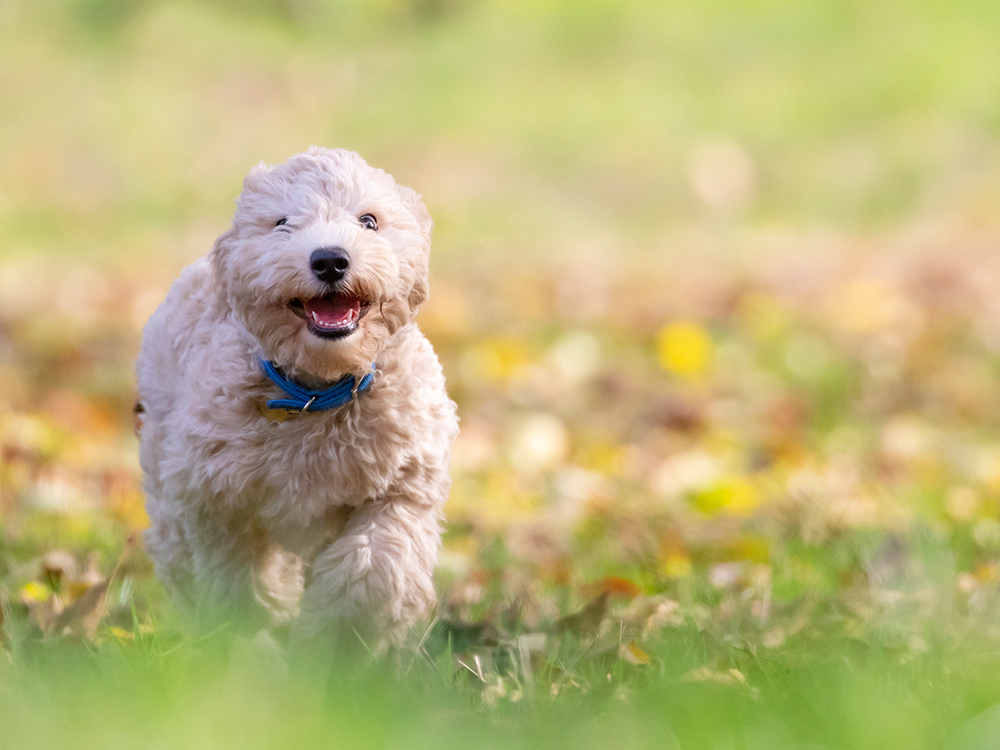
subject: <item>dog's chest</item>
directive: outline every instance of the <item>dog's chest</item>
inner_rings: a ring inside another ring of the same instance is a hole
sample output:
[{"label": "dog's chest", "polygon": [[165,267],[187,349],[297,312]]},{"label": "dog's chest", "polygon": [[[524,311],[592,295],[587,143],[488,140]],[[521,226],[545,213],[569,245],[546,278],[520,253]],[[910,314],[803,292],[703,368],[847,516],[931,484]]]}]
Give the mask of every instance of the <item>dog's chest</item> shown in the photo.
[{"label": "dog's chest", "polygon": [[333,412],[296,414],[281,422],[271,421],[261,414],[254,399],[199,411],[202,417],[187,423],[185,449],[170,461],[176,469],[170,473],[183,485],[202,494],[206,491],[230,507],[251,510],[268,526],[295,528],[310,526],[337,507],[353,506],[387,495],[406,463],[413,460],[416,441],[402,423],[387,431],[385,407],[368,394],[359,394],[358,401]]},{"label": "dog's chest", "polygon": [[334,414],[295,414],[281,423],[262,418],[256,424],[260,454],[244,456],[246,461],[257,461],[260,467],[263,490],[261,513],[308,519],[324,514],[331,506],[356,505],[386,492],[398,468],[405,460],[406,442],[377,429],[377,417],[360,413],[365,410],[353,404]]}]

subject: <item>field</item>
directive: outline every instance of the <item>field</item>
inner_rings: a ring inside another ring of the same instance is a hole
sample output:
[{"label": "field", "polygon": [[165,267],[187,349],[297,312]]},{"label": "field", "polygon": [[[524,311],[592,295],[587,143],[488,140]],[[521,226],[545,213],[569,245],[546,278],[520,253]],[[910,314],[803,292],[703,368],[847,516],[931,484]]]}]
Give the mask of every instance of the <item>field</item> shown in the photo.
[{"label": "field", "polygon": [[[0,14],[0,747],[343,747],[992,748],[1000,744],[1000,108],[1000,5],[972,0],[667,1],[269,0],[5,0]],[[439,353],[462,419],[438,577],[439,608],[400,654],[330,676],[283,662],[265,642],[191,633],[172,609],[141,547],[145,517],[131,413],[140,329],[182,267],[203,254],[227,226],[243,174],[258,161],[278,162],[314,143],[350,148],[422,193],[435,221],[431,295],[418,320]]]}]

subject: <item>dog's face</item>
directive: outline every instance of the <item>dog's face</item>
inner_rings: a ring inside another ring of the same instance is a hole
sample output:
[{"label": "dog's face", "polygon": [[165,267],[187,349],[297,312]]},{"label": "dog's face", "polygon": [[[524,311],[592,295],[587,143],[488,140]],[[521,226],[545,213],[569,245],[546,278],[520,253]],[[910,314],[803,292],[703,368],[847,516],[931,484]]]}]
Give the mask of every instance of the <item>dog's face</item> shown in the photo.
[{"label": "dog's face", "polygon": [[219,291],[242,323],[264,348],[266,357],[290,371],[333,380],[348,371],[360,375],[367,372],[390,336],[411,319],[426,296],[429,247],[432,222],[417,193],[396,184],[389,174],[370,167],[355,153],[314,147],[278,166],[258,165],[246,176],[231,228],[217,240],[210,257]]}]

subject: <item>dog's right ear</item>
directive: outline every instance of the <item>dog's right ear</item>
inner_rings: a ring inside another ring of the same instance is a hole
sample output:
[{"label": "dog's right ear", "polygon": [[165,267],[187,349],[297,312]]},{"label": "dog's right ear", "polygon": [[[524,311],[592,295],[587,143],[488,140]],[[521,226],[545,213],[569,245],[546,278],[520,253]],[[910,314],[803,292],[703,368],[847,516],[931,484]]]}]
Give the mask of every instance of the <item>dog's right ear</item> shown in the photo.
[{"label": "dog's right ear", "polygon": [[397,185],[398,192],[403,203],[416,220],[421,231],[426,237],[430,237],[433,226],[433,222],[427,209],[418,193],[411,188],[401,185]]}]

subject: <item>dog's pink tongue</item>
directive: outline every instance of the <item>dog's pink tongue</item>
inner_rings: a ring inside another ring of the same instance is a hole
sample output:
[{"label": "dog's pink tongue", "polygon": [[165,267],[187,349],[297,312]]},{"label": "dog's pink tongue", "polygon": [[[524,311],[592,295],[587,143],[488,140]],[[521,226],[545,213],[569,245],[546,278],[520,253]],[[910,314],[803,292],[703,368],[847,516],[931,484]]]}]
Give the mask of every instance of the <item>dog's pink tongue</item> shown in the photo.
[{"label": "dog's pink tongue", "polygon": [[352,298],[337,296],[308,299],[303,301],[303,306],[306,313],[317,325],[334,328],[349,325],[359,318],[360,302]]}]

